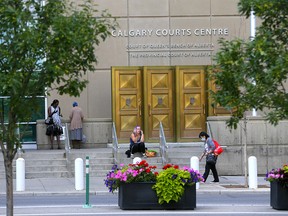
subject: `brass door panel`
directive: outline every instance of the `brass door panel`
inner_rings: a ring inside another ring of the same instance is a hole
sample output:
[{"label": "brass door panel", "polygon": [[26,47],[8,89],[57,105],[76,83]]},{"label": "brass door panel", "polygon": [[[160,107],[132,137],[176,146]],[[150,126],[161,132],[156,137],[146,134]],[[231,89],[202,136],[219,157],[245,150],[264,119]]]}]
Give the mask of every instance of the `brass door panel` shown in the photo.
[{"label": "brass door panel", "polygon": [[142,113],[141,108],[142,95],[141,91],[142,87],[142,80],[141,73],[142,69],[139,67],[128,67],[118,68],[112,68],[112,94],[113,120],[115,123],[118,140],[120,142],[129,142],[129,138],[131,133],[136,125],[142,125],[142,121],[141,116]]},{"label": "brass door panel", "polygon": [[[209,116],[228,116],[232,114],[231,111],[228,110],[222,107],[218,104],[214,104],[212,99],[209,95],[209,102],[208,100],[209,105],[208,110]],[[213,81],[210,81],[209,84],[209,89],[210,89],[215,92],[216,90],[217,92],[218,87],[216,85]]]},{"label": "brass door panel", "polygon": [[166,138],[166,140],[170,141],[174,140],[175,133],[174,132],[174,103],[174,86],[173,82],[174,78],[174,68],[170,67],[144,67],[144,89],[143,87],[144,102],[145,124],[145,141],[155,141],[159,140],[159,132],[160,120],[162,123],[163,127]]},{"label": "brass door panel", "polygon": [[198,141],[198,136],[201,131],[205,130],[206,112],[205,82],[205,78],[204,67],[191,66],[189,67],[180,66],[176,68],[176,78],[177,100],[177,137],[177,141],[191,141],[191,139],[197,139]]},{"label": "brass door panel", "polygon": [[198,140],[198,134],[206,128],[205,122],[206,120],[206,100],[204,67],[200,66],[196,66],[156,67],[112,67],[112,116],[115,123],[118,141],[128,143],[131,132],[136,125],[142,126],[145,134],[145,142],[159,142],[159,130],[160,122],[162,122],[167,142],[172,142],[176,141],[181,142]]}]

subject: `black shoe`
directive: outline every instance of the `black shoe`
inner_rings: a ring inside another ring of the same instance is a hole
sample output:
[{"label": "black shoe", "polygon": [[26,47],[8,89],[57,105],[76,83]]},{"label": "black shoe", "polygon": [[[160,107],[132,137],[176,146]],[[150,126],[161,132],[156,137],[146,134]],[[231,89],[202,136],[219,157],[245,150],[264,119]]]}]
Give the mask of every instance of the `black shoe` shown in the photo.
[{"label": "black shoe", "polygon": [[214,181],[216,180],[209,182],[211,183],[219,183],[219,181]]}]

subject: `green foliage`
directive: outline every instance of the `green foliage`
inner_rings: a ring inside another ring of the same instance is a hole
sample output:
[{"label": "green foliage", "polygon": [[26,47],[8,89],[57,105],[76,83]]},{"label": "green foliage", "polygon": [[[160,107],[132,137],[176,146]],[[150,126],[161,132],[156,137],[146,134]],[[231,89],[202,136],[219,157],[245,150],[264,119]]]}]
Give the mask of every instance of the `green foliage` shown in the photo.
[{"label": "green foliage", "polygon": [[[172,201],[178,202],[184,193],[184,186],[186,185],[188,186],[196,183],[203,180],[202,179],[202,178],[199,173],[198,173],[193,170],[183,169],[179,169],[178,166],[169,166],[169,167],[161,171],[157,176],[156,183],[153,187],[153,188],[156,192],[158,199],[159,204],[168,203]],[[193,175],[193,180],[192,178]]]},{"label": "green foliage", "polygon": [[9,107],[8,126],[4,126],[3,121],[3,113],[0,109],[0,118],[2,125],[1,143],[6,143],[8,149],[12,149],[15,154],[14,143],[17,148],[20,144],[15,134],[17,127],[17,122],[22,121],[29,121],[33,113],[39,109],[38,96],[48,95],[50,90],[56,89],[60,95],[64,94],[68,94],[72,96],[79,96],[81,91],[85,88],[88,82],[83,76],[88,72],[94,72],[97,61],[95,54],[95,47],[109,36],[110,32],[116,25],[115,20],[106,12],[97,11],[96,6],[89,0],[82,1],[81,5],[69,4],[64,0],[45,1],[45,5],[40,0],[16,0],[12,1],[8,0],[0,0],[0,95],[10,98],[8,106]]},{"label": "green foliage", "polygon": [[235,110],[227,125],[236,128],[239,121],[243,117],[245,112],[254,108],[257,110],[263,111],[266,118],[271,124],[277,124],[279,120],[288,118],[288,94],[286,94],[288,69],[288,21],[287,0],[281,0],[277,1],[269,0],[241,0],[239,3],[239,12],[249,18],[252,7],[257,17],[261,18],[261,24],[257,29],[255,39],[246,41],[238,39],[230,41],[220,40],[221,47],[215,57],[215,66],[211,67],[210,79],[215,80],[216,85],[219,87],[219,91],[212,93],[212,97],[215,102],[229,110]]},{"label": "green foliage", "polygon": [[100,42],[105,40],[110,34],[110,30],[116,26],[115,20],[105,11],[101,12],[97,11],[95,6],[91,0],[82,0],[80,5],[70,4],[64,0],[40,1],[42,0],[0,0],[0,95],[8,98],[6,108],[8,107],[8,118],[4,121],[4,116],[3,107],[0,107],[0,146],[3,154],[6,173],[7,185],[7,215],[13,215],[13,191],[11,185],[13,185],[12,162],[16,154],[17,148],[21,146],[17,132],[18,122],[29,122],[35,112],[39,109],[38,96],[43,96],[53,89],[56,89],[60,95],[64,94],[68,94],[72,96],[79,96],[81,91],[85,88],[88,82],[83,76],[89,71],[94,72],[97,61],[95,54],[95,48]]},{"label": "green foliage", "polygon": [[148,149],[147,152],[152,152],[157,153],[157,151],[156,150]]},{"label": "green foliage", "polygon": [[199,171],[185,167],[180,170],[178,165],[166,164],[160,172],[154,172],[157,166],[150,166],[144,159],[142,161],[136,164],[130,164],[127,166],[122,165],[119,167],[116,165],[113,166],[111,171],[109,172],[104,180],[106,186],[109,190],[109,192],[113,192],[119,188],[122,183],[145,182],[155,182],[155,185],[152,187],[156,192],[158,199],[159,204],[168,203],[173,200],[173,201],[178,202],[182,196],[184,192],[186,186],[191,186],[198,182],[203,181],[203,178]]}]

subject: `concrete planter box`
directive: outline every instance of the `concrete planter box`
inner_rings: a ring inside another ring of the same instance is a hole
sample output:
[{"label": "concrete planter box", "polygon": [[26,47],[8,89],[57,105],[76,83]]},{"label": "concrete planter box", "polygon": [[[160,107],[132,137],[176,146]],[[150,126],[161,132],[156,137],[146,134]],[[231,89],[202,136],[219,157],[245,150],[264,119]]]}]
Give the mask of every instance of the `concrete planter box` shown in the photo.
[{"label": "concrete planter box", "polygon": [[190,186],[191,187],[186,187],[183,195],[179,202],[172,201],[166,205],[166,203],[161,205],[158,203],[158,199],[156,193],[152,188],[155,183],[132,183],[126,184],[124,183],[120,185],[118,195],[118,204],[121,209],[128,210],[154,210],[163,209],[170,210],[168,209],[183,210],[194,210],[196,207],[196,185]]}]

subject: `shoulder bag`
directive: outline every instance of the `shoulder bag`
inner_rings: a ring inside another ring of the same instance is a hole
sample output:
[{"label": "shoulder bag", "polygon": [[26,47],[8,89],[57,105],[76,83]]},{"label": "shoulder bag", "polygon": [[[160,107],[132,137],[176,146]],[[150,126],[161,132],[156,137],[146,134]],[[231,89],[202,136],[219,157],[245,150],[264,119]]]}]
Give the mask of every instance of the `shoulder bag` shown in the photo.
[{"label": "shoulder bag", "polygon": [[48,125],[52,125],[53,123],[53,118],[51,117],[47,117],[49,118],[45,119],[45,124]]},{"label": "shoulder bag", "polygon": [[206,157],[206,163],[208,164],[215,165],[216,163],[216,156],[213,154],[208,154]]}]

